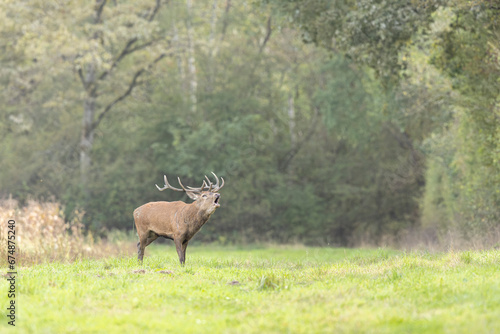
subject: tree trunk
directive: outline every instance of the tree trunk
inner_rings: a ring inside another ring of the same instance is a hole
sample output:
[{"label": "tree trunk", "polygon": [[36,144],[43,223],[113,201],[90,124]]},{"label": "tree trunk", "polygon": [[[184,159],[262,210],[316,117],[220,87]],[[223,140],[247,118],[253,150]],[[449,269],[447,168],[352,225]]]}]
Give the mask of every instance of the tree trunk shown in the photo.
[{"label": "tree trunk", "polygon": [[209,92],[212,92],[215,85],[216,69],[215,59],[216,57],[216,36],[217,6],[217,0],[213,0],[212,9],[212,13],[210,23],[211,29],[209,38],[210,54],[209,63],[210,61],[209,70],[209,83],[208,88]]},{"label": "tree trunk", "polygon": [[[296,126],[295,119],[294,98],[293,92],[291,90],[288,94],[288,120],[289,126],[290,144],[290,148],[291,152],[296,151],[297,146],[295,132],[295,124]],[[292,176],[292,172],[290,168],[286,168],[288,169],[288,173],[291,177]],[[289,185],[292,185],[292,180],[293,179],[289,178]]]},{"label": "tree trunk", "polygon": [[83,189],[83,193],[87,199],[89,196],[89,190],[88,186],[91,163],[91,152],[93,144],[95,130],[94,127],[94,119],[96,106],[95,67],[93,64],[89,66],[85,81],[86,86],[88,87],[86,96],[84,99],[84,109],[82,127],[82,134],[80,144],[80,170],[81,182]]},{"label": "tree trunk", "polygon": [[[82,190],[86,201],[90,198],[89,184],[92,180],[90,178],[90,171],[92,163],[92,151],[95,131],[102,120],[113,107],[113,106],[127,98],[132,92],[135,87],[140,84],[138,78],[146,72],[159,61],[166,56],[166,53],[161,53],[150,64],[136,70],[125,92],[114,99],[96,115],[97,107],[96,102],[98,95],[99,82],[106,80],[111,72],[124,58],[138,50],[142,50],[155,42],[153,39],[138,46],[138,37],[131,36],[126,42],[121,52],[117,53],[110,67],[98,74],[98,67],[96,63],[92,62],[78,69],[78,73],[85,92],[85,97],[83,103],[83,112],[82,131],[80,143],[80,174]],[[108,0],[95,0],[94,24],[102,24],[102,13]],[[150,22],[154,19],[161,5],[161,0],[156,0],[146,19]],[[100,35],[96,32],[90,38],[90,40],[100,40]]]},{"label": "tree trunk", "polygon": [[197,110],[197,80],[195,59],[194,48],[194,35],[192,26],[191,21],[191,14],[192,7],[191,0],[187,0],[187,10],[188,16],[186,22],[187,34],[188,48],[188,61],[189,83],[189,93],[191,105],[191,110],[194,115]]},{"label": "tree trunk", "polygon": [[[86,90],[86,95],[83,102],[84,106],[82,125],[82,133],[80,143],[80,180],[85,201],[87,201],[90,197],[89,181],[90,169],[92,161],[91,158],[91,154],[94,138],[94,120],[96,108],[97,87],[96,86],[96,67],[94,63],[90,63],[85,74],[80,68],[80,77],[85,90]],[[106,4],[106,0],[95,0],[94,24],[98,24],[101,23],[101,15]],[[98,35],[94,34],[90,39],[96,39]]]},{"label": "tree trunk", "polygon": [[296,145],[295,126],[295,116],[294,103],[294,99],[293,92],[289,92],[288,97],[288,110],[289,128],[291,147],[291,149],[294,150]]},{"label": "tree trunk", "polygon": [[216,33],[216,29],[217,13],[216,15],[217,7],[217,0],[213,0],[212,9],[212,13],[210,23],[211,29],[209,39],[210,42],[209,43],[212,48],[212,53],[214,50],[214,45]]},{"label": "tree trunk", "polygon": [[[182,82],[182,90],[186,89],[186,76],[185,74],[183,61],[182,52],[181,48],[179,47],[180,43],[180,40],[178,30],[176,25],[174,21],[173,26],[173,31],[174,35],[173,38],[173,42],[175,50],[175,56],[178,68],[181,84]],[[184,94],[183,96],[183,101],[184,99]]]}]

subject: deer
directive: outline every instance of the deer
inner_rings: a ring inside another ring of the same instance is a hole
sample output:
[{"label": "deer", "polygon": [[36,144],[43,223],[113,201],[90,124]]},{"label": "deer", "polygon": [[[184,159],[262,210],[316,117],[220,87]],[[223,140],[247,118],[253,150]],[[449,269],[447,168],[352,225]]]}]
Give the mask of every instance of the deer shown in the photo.
[{"label": "deer", "polygon": [[173,240],[179,259],[181,265],[185,265],[186,253],[186,249],[189,242],[208,220],[215,210],[220,207],[220,196],[219,191],[224,185],[224,180],[221,176],[222,183],[219,186],[219,179],[216,174],[212,172],[216,180],[214,185],[206,175],[201,186],[197,188],[188,186],[184,187],[179,177],[177,177],[178,182],[182,189],[176,188],[169,184],[166,174],[164,177],[165,186],[161,188],[155,184],[159,191],[163,191],[169,189],[184,193],[195,202],[187,203],[180,201],[168,202],[164,201],[150,202],[143,205],[134,210],[133,215],[139,241],[137,244],[138,254],[138,261],[142,263],[144,255],[145,248],[159,237],[162,237]]}]

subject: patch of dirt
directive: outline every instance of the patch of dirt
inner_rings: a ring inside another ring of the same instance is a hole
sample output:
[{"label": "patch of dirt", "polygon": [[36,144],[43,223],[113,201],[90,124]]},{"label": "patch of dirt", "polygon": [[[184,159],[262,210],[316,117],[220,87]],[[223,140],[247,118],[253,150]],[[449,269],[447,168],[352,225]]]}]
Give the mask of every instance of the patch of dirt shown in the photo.
[{"label": "patch of dirt", "polygon": [[173,274],[173,271],[167,270],[160,270],[162,271],[158,271],[158,273],[163,274]]},{"label": "patch of dirt", "polygon": [[147,273],[146,272],[146,270],[142,269],[138,269],[140,270],[136,270],[132,271],[132,273],[141,274]]}]

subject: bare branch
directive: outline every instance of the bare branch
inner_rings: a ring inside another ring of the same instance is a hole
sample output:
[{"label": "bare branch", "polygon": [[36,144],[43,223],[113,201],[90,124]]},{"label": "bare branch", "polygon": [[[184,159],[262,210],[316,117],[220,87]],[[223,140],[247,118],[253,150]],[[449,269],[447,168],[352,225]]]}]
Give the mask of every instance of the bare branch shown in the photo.
[{"label": "bare branch", "polygon": [[103,10],[106,3],[106,0],[96,0],[96,4],[95,19],[94,23],[100,23],[101,21],[101,15]]},{"label": "bare branch", "polygon": [[158,12],[161,4],[161,0],[156,0],[156,4],[154,8],[153,8],[151,13],[149,17],[148,16],[148,21],[152,21]]},{"label": "bare branch", "polygon": [[[139,46],[132,48],[133,45],[138,41],[138,37],[133,37],[127,41],[125,46],[118,56],[113,62],[111,66],[108,70],[104,72],[100,75],[99,80],[105,79],[110,72],[115,68],[124,57],[134,52],[145,48],[151,45],[160,39],[153,39]],[[151,22],[159,11],[161,4],[161,0],[156,0],[155,7],[152,8],[151,13],[147,19],[147,20]],[[106,2],[106,0],[103,1]]]},{"label": "bare branch", "polygon": [[126,45],[122,51],[112,64],[110,68],[107,71],[103,72],[99,78],[99,80],[102,80],[106,78],[109,73],[113,70],[124,57],[134,52],[145,48],[160,40],[159,38],[157,39],[153,39],[145,43],[132,48],[131,47],[137,40],[137,38],[133,38],[128,41]]},{"label": "bare branch", "polygon": [[293,159],[300,150],[305,143],[310,140],[310,139],[315,132],[316,128],[319,118],[319,113],[317,107],[314,107],[315,112],[313,117],[312,123],[308,132],[301,141],[297,143],[294,147],[287,152],[284,157],[279,164],[279,169],[283,171],[287,170],[288,167]]},{"label": "bare branch", "polygon": [[159,39],[153,39],[148,42],[145,43],[137,46],[131,49],[126,53],[128,54],[132,53],[134,52],[145,48],[151,45],[155,42],[159,41],[161,39],[157,38]]},{"label": "bare branch", "polygon": [[113,64],[113,67],[123,59],[127,54],[131,53],[130,48],[138,40],[137,37],[133,37],[135,38],[130,39],[127,43],[122,51],[116,59]]},{"label": "bare branch", "polygon": [[134,88],[139,85],[138,79],[142,74],[148,70],[167,55],[166,53],[163,53],[147,66],[140,69],[135,73],[126,91],[106,106],[102,112],[99,115],[96,121],[92,125],[92,129],[97,128],[100,123],[105,116],[113,107],[115,105],[124,99],[131,94]]},{"label": "bare branch", "polygon": [[146,69],[142,68],[134,74],[134,76],[128,87],[128,89],[123,94],[118,97],[112,102],[106,106],[92,126],[93,129],[97,128],[97,127],[104,117],[111,109],[116,104],[124,99],[132,93],[132,91],[137,85],[137,78],[142,75]]},{"label": "bare branch", "polygon": [[266,34],[264,40],[259,49],[259,54],[261,54],[266,45],[270,38],[272,31],[271,20],[272,22],[272,16],[269,16],[268,20],[267,21],[267,25]]},{"label": "bare branch", "polygon": [[226,4],[225,13],[223,19],[220,42],[221,41],[223,41],[225,37],[225,35],[228,25],[228,16],[231,5],[231,1],[230,0],[226,0]]},{"label": "bare branch", "polygon": [[[259,47],[258,55],[255,59],[248,75],[249,78],[252,78],[257,68],[261,62],[261,55],[265,47],[271,36],[272,32],[272,28],[271,24],[272,20],[272,16],[270,15],[267,21],[267,25],[266,34],[263,42]],[[247,91],[247,95],[250,96],[252,95],[255,88],[250,89]]]},{"label": "bare branch", "polygon": [[108,74],[113,70],[124,57],[134,52],[145,48],[151,45],[155,42],[159,40],[160,39],[156,39],[150,40],[150,41],[132,48],[131,47],[137,40],[138,39],[134,37],[128,41],[126,45],[122,51],[115,60],[107,71],[103,72],[99,78],[99,80],[105,79]]},{"label": "bare branch", "polygon": [[83,76],[83,73],[82,68],[79,68],[78,70],[78,74],[82,83],[82,84],[85,90],[87,87],[87,85]]},{"label": "bare branch", "polygon": [[137,79],[145,70],[145,68],[142,68],[134,74],[133,78],[128,88],[124,93],[109,104],[104,108],[104,109],[99,115],[96,121],[93,123],[92,128],[95,129],[100,123],[106,114],[110,111],[113,106],[124,99],[129,95],[130,95],[133,90],[137,84]]},{"label": "bare branch", "polygon": [[118,56],[114,61],[111,66],[107,71],[105,71],[100,75],[99,80],[101,80],[105,79],[108,74],[109,74],[126,55],[131,53],[129,49],[137,40],[136,36],[135,38],[130,39],[125,46],[121,52]]}]

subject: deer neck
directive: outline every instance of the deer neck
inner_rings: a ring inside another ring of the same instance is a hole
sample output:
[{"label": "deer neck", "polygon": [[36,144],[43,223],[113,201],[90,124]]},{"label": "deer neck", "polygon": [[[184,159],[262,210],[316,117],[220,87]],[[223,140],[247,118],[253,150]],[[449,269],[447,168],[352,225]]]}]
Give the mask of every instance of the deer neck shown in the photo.
[{"label": "deer neck", "polygon": [[188,209],[186,213],[189,218],[188,220],[192,230],[197,231],[207,222],[210,217],[212,213],[208,213],[205,209],[204,211],[201,207],[199,207],[195,202],[190,204]]}]

